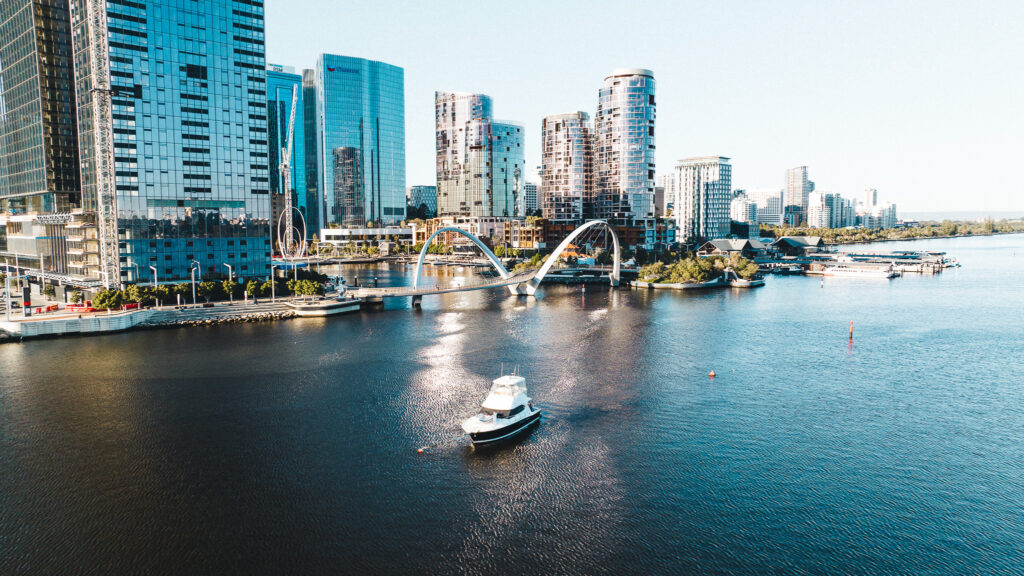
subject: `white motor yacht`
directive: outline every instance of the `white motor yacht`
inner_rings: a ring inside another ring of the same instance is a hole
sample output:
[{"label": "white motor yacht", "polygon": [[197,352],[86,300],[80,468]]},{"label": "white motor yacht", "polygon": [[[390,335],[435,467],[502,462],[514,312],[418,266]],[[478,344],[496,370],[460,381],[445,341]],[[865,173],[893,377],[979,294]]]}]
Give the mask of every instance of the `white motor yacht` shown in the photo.
[{"label": "white motor yacht", "polygon": [[532,405],[532,399],[528,397],[524,378],[517,375],[506,375],[494,380],[489,394],[482,404],[480,413],[464,421],[461,428],[469,435],[473,445],[483,445],[495,443],[512,437],[525,430],[540,420],[541,411]]}]

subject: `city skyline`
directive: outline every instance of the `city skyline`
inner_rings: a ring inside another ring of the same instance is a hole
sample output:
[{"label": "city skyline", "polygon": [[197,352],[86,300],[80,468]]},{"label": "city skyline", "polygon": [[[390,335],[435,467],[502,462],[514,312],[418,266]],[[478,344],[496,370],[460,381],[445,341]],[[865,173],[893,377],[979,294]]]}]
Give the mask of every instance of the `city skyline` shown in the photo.
[{"label": "city skyline", "polygon": [[[406,69],[408,185],[434,183],[433,92],[465,91],[485,93],[502,104],[500,116],[524,124],[527,180],[537,180],[532,168],[540,164],[541,118],[569,110],[588,109],[609,70],[621,67],[651,68],[659,82],[658,178],[670,171],[681,157],[720,154],[733,158],[735,188],[782,187],[787,168],[807,164],[821,188],[852,196],[866,188],[875,188],[905,210],[1020,210],[1024,170],[1013,162],[1013,135],[1024,123],[1012,108],[1011,94],[1024,92],[1024,81],[1002,72],[1011,68],[1012,13],[1023,9],[1010,3],[982,12],[965,12],[921,2],[886,8],[886,19],[880,20],[862,6],[826,7],[794,2],[768,6],[752,4],[741,10],[694,4],[677,7],[658,2],[645,10],[650,31],[644,43],[614,32],[619,16],[575,3],[544,7],[551,17],[534,18],[535,10],[500,6],[494,10],[509,29],[526,30],[532,42],[477,21],[477,11],[459,9],[457,2],[447,13],[457,20],[450,25],[465,32],[467,45],[485,43],[492,48],[453,59],[433,39],[432,27],[422,26],[432,8],[402,5],[400,9],[380,5],[345,7],[345,17],[367,23],[338,37],[333,23],[342,13],[329,2],[306,0],[300,10],[274,2],[267,4],[267,61],[302,67],[324,51],[389,62]],[[686,12],[725,27],[692,32],[678,39],[667,30]],[[591,25],[568,29],[558,24],[583,10],[590,14]],[[1000,166],[1000,170],[981,174],[965,167],[982,162]],[[985,194],[963,195],[965,187],[976,187]],[[302,17],[312,10],[320,15],[314,22]],[[934,170],[939,166],[965,166],[962,170]],[[951,81],[968,75],[973,85]],[[374,15],[390,14],[387,24]]]}]

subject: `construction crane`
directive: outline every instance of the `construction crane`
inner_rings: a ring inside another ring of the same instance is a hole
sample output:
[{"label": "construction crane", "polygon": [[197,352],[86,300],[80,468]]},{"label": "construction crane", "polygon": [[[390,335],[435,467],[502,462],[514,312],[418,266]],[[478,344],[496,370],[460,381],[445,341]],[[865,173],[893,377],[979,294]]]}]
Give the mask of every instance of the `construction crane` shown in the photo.
[{"label": "construction crane", "polygon": [[[293,85],[291,107],[287,131],[286,144],[281,151],[282,158],[279,166],[279,170],[283,178],[283,192],[285,199],[285,206],[278,223],[278,243],[283,257],[290,258],[301,258],[305,250],[305,222],[301,233],[294,225],[294,210],[292,197],[291,172],[291,161],[294,144],[294,131],[298,94],[298,85]],[[302,238],[301,244],[296,242],[297,234]],[[281,220],[283,220],[284,228],[282,232]]]},{"label": "construction crane", "polygon": [[94,154],[96,193],[96,210],[97,216],[101,280],[106,288],[121,287],[121,278],[118,242],[117,203],[114,173],[112,113],[111,97],[113,93],[110,82],[106,0],[86,0],[85,7],[88,34],[87,38],[90,60]]}]

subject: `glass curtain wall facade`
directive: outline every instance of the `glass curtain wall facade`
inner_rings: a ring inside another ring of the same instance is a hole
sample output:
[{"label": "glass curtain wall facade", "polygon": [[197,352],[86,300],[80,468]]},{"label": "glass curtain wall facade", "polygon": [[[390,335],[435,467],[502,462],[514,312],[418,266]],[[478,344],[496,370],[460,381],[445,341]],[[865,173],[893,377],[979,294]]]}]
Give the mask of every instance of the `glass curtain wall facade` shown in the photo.
[{"label": "glass curtain wall facade", "polygon": [[321,200],[321,226],[362,227],[372,222],[376,225],[390,225],[404,220],[406,211],[404,93],[404,69],[389,64],[358,58],[327,54],[322,54],[317,61],[314,78],[316,101],[314,115],[316,128],[318,196]]},{"label": "glass curtain wall facade", "polygon": [[654,219],[655,158],[655,121],[656,117],[655,80],[651,71],[640,69],[618,69],[606,78],[599,92],[599,102],[595,121],[596,199],[593,216],[620,225],[632,225],[636,220]]},{"label": "glass curtain wall facade", "polygon": [[3,0],[0,4],[0,211],[14,213],[66,212],[78,203],[79,177],[73,67],[68,3],[60,0]]},{"label": "glass curtain wall facade", "polygon": [[3,0],[0,4],[0,238],[0,260],[26,268],[68,275],[67,225],[71,219],[68,212],[80,206],[79,166],[69,6],[65,0]]},{"label": "glass curtain wall facade", "polygon": [[542,212],[545,219],[560,222],[581,222],[589,211],[586,207],[594,201],[594,183],[593,132],[588,114],[584,112],[547,116],[542,121]]},{"label": "glass curtain wall facade", "polygon": [[497,216],[491,194],[491,176],[489,170],[493,106],[491,98],[482,94],[451,92],[435,92],[436,166],[438,189],[438,215],[485,216]]},{"label": "glass curtain wall facade", "polygon": [[525,174],[524,141],[523,127],[517,123],[495,121],[491,126],[491,140],[490,153],[492,214],[505,217],[525,216],[520,212],[520,193]]},{"label": "glass curtain wall facade", "polygon": [[[282,66],[268,66],[267,75],[268,125],[270,188],[272,203],[271,227],[275,243],[277,238],[277,229],[280,216],[284,208],[284,178],[280,171],[282,149],[287,148],[288,126],[291,112],[293,89],[297,89],[297,97],[292,152],[290,162],[292,205],[301,212],[306,221],[306,237],[310,238],[315,230],[309,223],[308,198],[306,181],[305,134],[303,90],[303,81],[301,76],[290,72]],[[296,217],[296,226],[300,225]]]},{"label": "glass curtain wall facade", "polygon": [[[270,268],[270,198],[263,0],[151,0],[107,2],[111,117],[99,119],[112,124],[121,281],[152,282],[155,267],[160,281],[186,281],[194,267],[198,278],[227,277],[230,264],[235,278],[267,275]],[[91,98],[92,78],[85,0],[71,0],[79,112],[84,204],[95,209],[96,179]]]},{"label": "glass curtain wall facade", "polygon": [[728,237],[730,230],[730,211],[732,196],[731,169],[729,158],[716,156],[689,158],[680,161],[676,168],[676,173],[679,186],[679,194],[675,208],[675,218],[677,225],[677,237],[683,242],[688,243]]},{"label": "glass curtain wall facade", "polygon": [[427,213],[432,216],[437,214],[437,186],[416,185],[409,188],[409,199],[408,204],[414,208],[418,208],[425,205]]},{"label": "glass curtain wall facade", "polygon": [[[319,154],[317,142],[316,79],[316,71],[311,69],[303,69],[302,74],[302,112],[301,121],[303,125],[303,140],[301,144],[304,150],[306,192],[306,210],[307,226],[310,231],[310,236],[324,226],[321,214],[323,200],[319,193],[318,164]],[[296,146],[301,145],[297,139]]]}]

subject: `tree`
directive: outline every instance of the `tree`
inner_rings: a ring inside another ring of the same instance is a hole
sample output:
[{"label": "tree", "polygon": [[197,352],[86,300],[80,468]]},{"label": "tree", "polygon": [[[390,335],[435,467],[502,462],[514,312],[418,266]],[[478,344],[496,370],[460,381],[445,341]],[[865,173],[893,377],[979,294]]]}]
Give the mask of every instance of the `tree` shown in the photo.
[{"label": "tree", "polygon": [[45,284],[42,289],[42,294],[49,298],[54,298],[56,294],[55,295],[55,290],[53,286],[48,284]]},{"label": "tree", "polygon": [[152,291],[153,297],[161,304],[169,302],[173,296],[173,289],[165,285],[157,285]]},{"label": "tree", "polygon": [[136,284],[130,284],[125,287],[124,291],[125,295],[125,300],[129,302],[136,303],[141,303],[142,297],[140,286]]},{"label": "tree", "polygon": [[199,297],[204,299],[206,302],[210,302],[211,298],[214,298],[221,294],[221,288],[218,283],[211,281],[205,281],[198,284],[197,291]]},{"label": "tree", "polygon": [[93,307],[97,309],[115,309],[120,307],[123,303],[123,294],[120,290],[106,289],[99,292],[93,300]]},{"label": "tree", "polygon": [[262,286],[256,279],[251,279],[246,283],[245,290],[250,297],[257,298],[263,294]]},{"label": "tree", "polygon": [[72,292],[70,299],[71,304],[82,304],[84,297],[82,291],[76,290]]},{"label": "tree", "polygon": [[221,284],[221,289],[223,294],[230,298],[239,297],[243,288],[236,281],[232,280],[224,280]]}]

